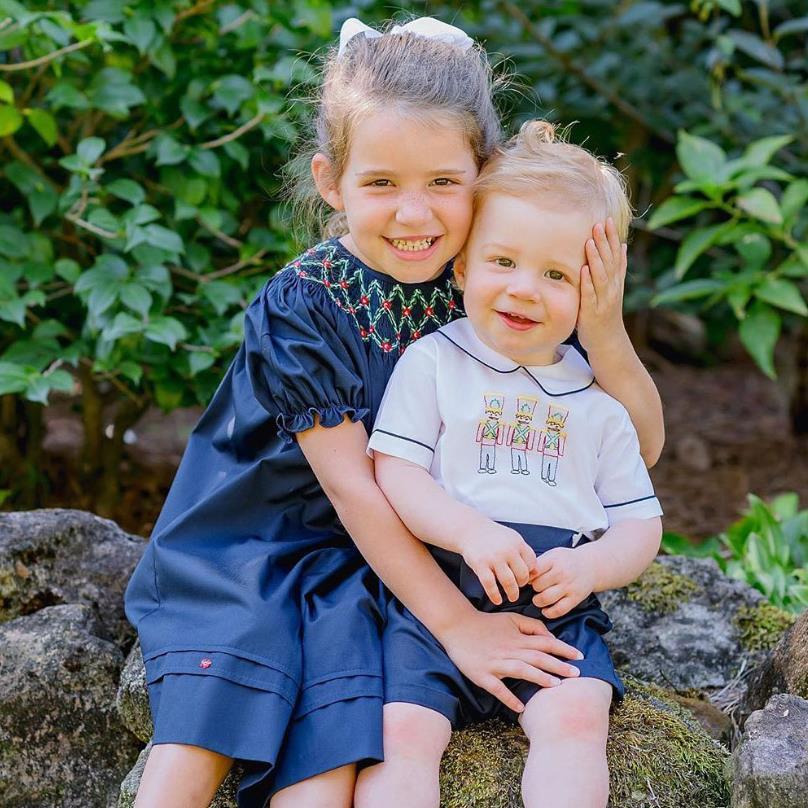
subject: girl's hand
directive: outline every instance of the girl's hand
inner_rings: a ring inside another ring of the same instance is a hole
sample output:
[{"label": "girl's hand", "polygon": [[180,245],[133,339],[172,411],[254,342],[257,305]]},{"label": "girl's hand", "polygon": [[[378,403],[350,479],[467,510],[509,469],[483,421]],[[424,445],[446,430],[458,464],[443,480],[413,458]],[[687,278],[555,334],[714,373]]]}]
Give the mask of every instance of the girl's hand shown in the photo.
[{"label": "girl's hand", "polygon": [[620,242],[616,227],[612,219],[608,218],[605,224],[597,223],[593,228],[593,237],[586,242],[585,248],[587,263],[582,267],[580,275],[580,301],[577,328],[578,338],[583,348],[588,351],[622,333],[624,329],[622,308],[625,279],[627,268],[627,245]]},{"label": "girl's hand", "polygon": [[582,659],[583,655],[575,648],[555,638],[541,621],[513,613],[489,613],[475,612],[472,619],[462,621],[439,638],[449,656],[465,676],[500,700],[505,706],[516,712],[521,712],[525,706],[502,682],[502,678],[513,678],[533,682],[543,687],[552,687],[561,683],[560,677],[574,677],[579,675],[579,670],[562,659]]},{"label": "girl's hand", "polygon": [[485,592],[493,604],[502,605],[502,597],[496,582],[499,582],[510,602],[518,600],[520,587],[527,585],[535,573],[536,554],[524,540],[517,531],[486,519],[478,529],[471,532],[464,541],[462,555],[465,562],[477,576]]},{"label": "girl's hand", "polygon": [[587,555],[573,548],[563,548],[559,547],[547,551],[539,556],[536,563],[537,571],[531,582],[536,594],[533,599],[533,603],[542,610],[542,614],[549,619],[557,618],[565,615],[593,592],[596,583],[594,571]]}]

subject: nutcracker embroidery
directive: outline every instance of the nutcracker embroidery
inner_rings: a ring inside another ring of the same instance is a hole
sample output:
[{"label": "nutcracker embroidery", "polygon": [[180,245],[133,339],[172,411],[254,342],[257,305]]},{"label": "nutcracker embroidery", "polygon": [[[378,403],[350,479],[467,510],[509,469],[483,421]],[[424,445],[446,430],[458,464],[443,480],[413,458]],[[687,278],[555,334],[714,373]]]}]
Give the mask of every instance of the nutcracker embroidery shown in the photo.
[{"label": "nutcracker embroidery", "polygon": [[485,473],[492,474],[496,473],[495,463],[496,459],[496,445],[502,445],[505,427],[501,420],[504,407],[504,393],[488,393],[484,395],[485,405],[485,417],[479,421],[476,436],[476,442],[480,443],[480,462],[478,473]]},{"label": "nutcracker embroidery", "polygon": [[511,474],[530,475],[527,460],[527,451],[532,450],[535,442],[536,431],[533,427],[533,418],[538,399],[530,396],[519,396],[516,403],[515,422],[508,424],[506,444],[511,450]]},{"label": "nutcracker embroidery", "polygon": [[537,452],[542,455],[541,468],[541,474],[542,480],[552,487],[556,487],[556,476],[559,457],[564,455],[567,433],[563,430],[569,413],[568,409],[560,405],[550,404],[546,418],[544,428],[540,431],[537,444]]}]

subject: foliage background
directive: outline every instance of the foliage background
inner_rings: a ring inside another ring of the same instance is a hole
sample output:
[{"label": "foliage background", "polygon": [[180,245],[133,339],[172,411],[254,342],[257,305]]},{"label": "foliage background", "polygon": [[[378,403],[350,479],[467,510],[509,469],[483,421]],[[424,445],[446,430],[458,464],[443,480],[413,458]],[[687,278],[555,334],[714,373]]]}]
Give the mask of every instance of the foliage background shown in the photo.
[{"label": "foliage background", "polygon": [[307,94],[316,78],[317,57],[346,17],[358,16],[372,25],[392,16],[426,13],[455,22],[485,42],[499,68],[517,77],[500,102],[509,130],[535,115],[574,125],[571,138],[619,164],[629,179],[637,213],[627,301],[640,343],[653,304],[678,308],[705,321],[712,351],[736,333],[766,374],[786,371],[795,429],[808,431],[808,340],[804,297],[808,272],[808,74],[808,18],[802,3],[755,0],[695,0],[691,4],[624,0],[479,1],[466,4],[358,2],[347,6],[318,0],[226,3],[183,0],[58,2],[0,0],[0,490],[8,508],[38,505],[50,484],[42,464],[43,411],[54,394],[74,396],[85,428],[79,480],[95,511],[109,512],[118,495],[118,474],[125,432],[153,404],[166,410],[208,401],[240,339],[242,311],[261,285],[296,251],[278,174],[307,126]]}]

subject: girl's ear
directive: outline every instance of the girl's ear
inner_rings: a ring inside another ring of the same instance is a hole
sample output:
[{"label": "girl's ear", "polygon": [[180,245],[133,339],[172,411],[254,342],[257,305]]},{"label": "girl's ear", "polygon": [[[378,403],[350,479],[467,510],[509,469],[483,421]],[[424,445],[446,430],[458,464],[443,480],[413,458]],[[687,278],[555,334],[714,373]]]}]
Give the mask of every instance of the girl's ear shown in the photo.
[{"label": "girl's ear", "polygon": [[465,255],[461,251],[455,258],[453,266],[455,285],[462,291],[464,290],[466,277],[466,268]]},{"label": "girl's ear", "polygon": [[337,182],[335,181],[331,162],[327,156],[319,152],[313,156],[311,163],[312,176],[318,191],[326,203],[336,211],[342,211],[344,207],[341,193]]}]

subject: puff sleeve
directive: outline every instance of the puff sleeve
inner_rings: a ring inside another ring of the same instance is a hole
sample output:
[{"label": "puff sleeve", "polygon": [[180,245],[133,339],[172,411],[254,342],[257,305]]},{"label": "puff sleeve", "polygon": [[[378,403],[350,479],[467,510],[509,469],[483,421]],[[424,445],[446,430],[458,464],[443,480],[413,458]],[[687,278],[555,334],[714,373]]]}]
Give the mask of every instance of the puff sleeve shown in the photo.
[{"label": "puff sleeve", "polygon": [[321,425],[331,427],[341,424],[346,414],[354,423],[369,416],[363,380],[367,361],[360,342],[350,331],[344,315],[337,307],[322,285],[301,279],[292,270],[285,270],[271,280],[247,311],[245,319],[245,341],[251,385],[258,401],[275,419],[279,435],[287,442],[293,442],[295,433],[311,428],[317,416]]}]

